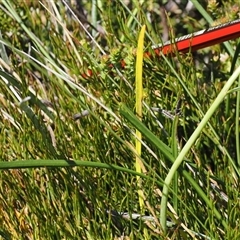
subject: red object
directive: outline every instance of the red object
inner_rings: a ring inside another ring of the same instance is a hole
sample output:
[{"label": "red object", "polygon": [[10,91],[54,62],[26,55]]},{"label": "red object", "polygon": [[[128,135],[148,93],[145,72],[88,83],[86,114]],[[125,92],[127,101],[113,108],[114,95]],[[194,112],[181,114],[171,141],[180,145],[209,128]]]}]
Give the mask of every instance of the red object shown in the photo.
[{"label": "red object", "polygon": [[238,20],[233,21],[213,27],[191,34],[175,39],[175,43],[169,41],[162,46],[154,46],[153,48],[155,53],[158,54],[161,52],[165,55],[172,53],[177,49],[180,52],[184,53],[191,52],[207,47],[227,41],[235,38],[240,37],[240,19],[236,19]]},{"label": "red object", "polygon": [[[240,19],[239,19],[213,27],[180,37],[171,42],[169,41],[162,45],[158,45],[152,47],[156,55],[160,55],[161,51],[164,55],[173,54],[173,56],[176,51],[184,53],[191,52],[217,44],[233,39],[240,37]],[[92,76],[92,71],[88,69],[88,73],[81,76],[85,77],[88,76]],[[124,60],[121,60],[121,65],[123,69],[126,64]],[[150,57],[152,55],[148,52],[146,52],[145,55]],[[112,67],[112,64],[109,66]]]}]

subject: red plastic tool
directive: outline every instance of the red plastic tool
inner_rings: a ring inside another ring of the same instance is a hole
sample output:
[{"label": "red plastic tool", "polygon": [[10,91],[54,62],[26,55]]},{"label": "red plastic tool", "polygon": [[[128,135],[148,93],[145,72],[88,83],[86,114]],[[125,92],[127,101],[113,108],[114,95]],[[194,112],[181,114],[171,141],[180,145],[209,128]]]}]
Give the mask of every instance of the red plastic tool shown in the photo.
[{"label": "red plastic tool", "polygon": [[[156,55],[160,55],[161,51],[164,55],[173,54],[177,51],[183,53],[191,52],[217,44],[233,39],[240,37],[240,19],[236,20],[212,27],[211,28],[199,31],[192,34],[189,34],[176,39],[173,41],[169,41],[162,45],[157,45],[152,47]],[[87,73],[82,75],[84,78],[92,76],[92,70],[88,69]],[[124,68],[126,64],[124,60],[121,60],[121,66]],[[151,53],[147,52],[146,51],[145,56],[151,57]],[[110,68],[113,67],[111,63]]]},{"label": "red plastic tool", "polygon": [[240,19],[236,20],[203,30],[178,38],[173,42],[167,41],[162,47],[161,45],[157,46],[153,46],[154,51],[157,55],[161,52],[166,55],[170,53],[174,53],[176,49],[180,52],[184,53],[191,52],[207,47],[227,41],[235,38],[240,37]]}]

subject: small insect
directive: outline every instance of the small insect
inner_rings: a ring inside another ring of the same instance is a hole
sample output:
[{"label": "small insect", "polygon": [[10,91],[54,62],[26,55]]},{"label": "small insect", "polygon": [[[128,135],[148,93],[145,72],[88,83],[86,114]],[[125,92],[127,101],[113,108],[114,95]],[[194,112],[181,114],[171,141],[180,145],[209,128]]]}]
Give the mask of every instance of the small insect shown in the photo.
[{"label": "small insect", "polygon": [[171,112],[173,111],[170,111],[163,109],[155,107],[151,107],[151,109],[152,111],[161,113],[162,115],[172,120],[174,120],[175,116],[179,115],[177,116],[181,115],[181,108],[182,100],[180,99],[177,103],[174,113]]},{"label": "small insect", "polygon": [[89,115],[90,113],[90,111],[88,110],[84,110],[80,113],[77,113],[73,115],[73,118],[75,121],[81,118]]}]

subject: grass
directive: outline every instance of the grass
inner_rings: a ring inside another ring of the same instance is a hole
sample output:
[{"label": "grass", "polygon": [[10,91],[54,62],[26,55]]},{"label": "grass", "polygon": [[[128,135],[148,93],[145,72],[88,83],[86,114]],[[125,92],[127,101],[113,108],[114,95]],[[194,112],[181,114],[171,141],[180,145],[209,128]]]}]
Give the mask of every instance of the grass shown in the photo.
[{"label": "grass", "polygon": [[[170,31],[169,37],[175,37],[204,28],[210,23],[238,18],[239,4],[235,1],[220,6],[215,2],[192,1],[196,9],[186,13],[184,5],[179,6],[177,13],[169,12],[166,17],[154,1],[132,1],[130,5],[122,1],[82,1],[82,5],[73,5],[70,9],[65,1],[20,1],[2,1],[0,5],[1,26],[0,45],[0,144],[3,148],[0,152],[0,210],[0,239],[235,239],[239,239],[239,178],[240,174],[239,123],[239,40],[235,40],[190,54],[165,57],[144,58],[142,67],[142,49],[151,51],[151,45],[161,42],[160,36],[165,32],[164,18],[174,31]],[[144,37],[140,34],[143,24],[147,27]],[[122,58],[126,63],[123,69]]]}]

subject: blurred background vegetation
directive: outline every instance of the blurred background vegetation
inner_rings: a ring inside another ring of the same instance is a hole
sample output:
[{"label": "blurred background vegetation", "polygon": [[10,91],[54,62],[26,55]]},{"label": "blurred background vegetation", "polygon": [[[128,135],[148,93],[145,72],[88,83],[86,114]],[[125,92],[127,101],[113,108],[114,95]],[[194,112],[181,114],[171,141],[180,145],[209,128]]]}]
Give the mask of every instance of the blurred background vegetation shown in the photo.
[{"label": "blurred background vegetation", "polygon": [[[119,103],[123,103],[135,112],[135,63],[138,35],[142,24],[146,24],[145,50],[151,51],[151,46],[187,34],[239,18],[240,3],[236,0],[222,1],[213,0],[185,1],[148,1],[98,0],[40,1],[34,0],[22,1],[0,0],[0,68],[1,72],[0,87],[0,155],[1,161],[9,161],[35,159],[60,159],[90,161],[117,165],[129,169],[135,169],[134,128],[119,112]],[[0,239],[187,239],[202,238],[197,233],[201,233],[203,239],[239,239],[239,163],[236,121],[236,114],[238,107],[237,92],[232,92],[221,105],[186,157],[192,167],[182,166],[177,182],[178,189],[169,200],[170,205],[174,203],[174,198],[178,199],[176,215],[169,209],[169,218],[175,225],[164,234],[158,221],[160,207],[162,182],[165,178],[172,164],[156,146],[143,136],[146,145],[142,150],[142,162],[150,179],[144,179],[141,186],[145,196],[145,209],[140,208],[138,200],[138,185],[135,176],[123,172],[93,167],[17,169],[1,171],[0,198]],[[177,142],[179,151],[189,138],[207,110],[233,72],[234,66],[233,58],[223,43],[191,54],[181,55],[167,59],[182,81],[181,83],[166,61],[158,57],[144,60],[143,75],[144,100],[147,106],[163,109],[173,114],[179,102],[181,111],[177,128]],[[149,130],[171,149],[173,141],[173,121],[161,113],[156,113],[154,118],[148,109],[144,108],[143,122]],[[188,171],[221,214],[221,220],[214,213],[197,194],[192,184],[180,173],[184,170]],[[124,219],[119,212],[154,216],[155,222],[138,219]],[[213,19],[211,25],[196,7],[196,3],[202,6]],[[230,41],[232,48],[238,54],[239,39]],[[227,228],[222,225],[222,220],[227,221]],[[158,125],[156,119],[162,124],[163,128]],[[126,64],[123,69],[123,58]]]}]

